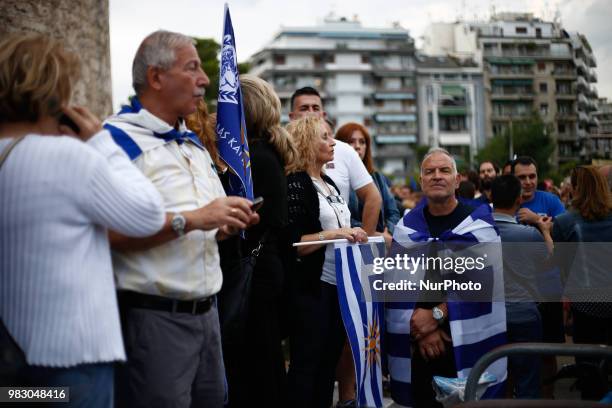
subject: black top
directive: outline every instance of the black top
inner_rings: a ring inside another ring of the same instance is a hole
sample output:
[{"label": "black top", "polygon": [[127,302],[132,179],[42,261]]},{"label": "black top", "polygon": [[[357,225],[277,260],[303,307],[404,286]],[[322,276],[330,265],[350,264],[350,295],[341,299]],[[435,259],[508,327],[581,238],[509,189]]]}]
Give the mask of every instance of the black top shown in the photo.
[{"label": "black top", "polygon": [[474,211],[473,207],[459,201],[458,204],[454,210],[450,214],[441,216],[432,216],[427,205],[424,209],[424,215],[431,236],[435,238],[439,238],[441,234],[445,231],[454,229],[458,225],[468,216]]},{"label": "black top", "polygon": [[287,184],[283,161],[273,146],[266,141],[259,139],[250,142],[249,148],[253,183],[254,197],[263,197],[264,201],[258,212],[261,221],[247,231],[247,241],[250,248],[255,247],[266,230],[270,230],[266,242],[277,241],[279,233],[287,224],[288,219],[287,210]]},{"label": "black top", "polygon": [[[429,231],[431,237],[439,238],[442,233],[448,230],[452,230],[473,212],[474,208],[459,201],[456,207],[450,214],[439,216],[432,216],[427,205],[424,209],[424,215]],[[431,309],[441,303],[438,301],[432,302],[428,299],[439,299],[444,297],[444,291],[429,291],[423,295],[415,307]],[[425,278],[431,281],[442,281],[440,271],[434,271],[428,270]],[[438,245],[430,244],[429,247],[431,252],[428,256],[437,256]]]},{"label": "black top", "polygon": [[[322,228],[319,218],[320,217],[319,198],[311,178],[306,172],[297,172],[287,176],[288,212],[289,220],[288,229],[288,238],[291,243],[299,242],[303,235],[321,232]],[[293,247],[293,264],[289,275],[293,278],[292,285],[295,290],[302,292],[319,292],[320,282],[325,255],[325,246],[309,254],[299,258]],[[323,179],[338,191],[337,187],[329,177],[323,175]]]}]

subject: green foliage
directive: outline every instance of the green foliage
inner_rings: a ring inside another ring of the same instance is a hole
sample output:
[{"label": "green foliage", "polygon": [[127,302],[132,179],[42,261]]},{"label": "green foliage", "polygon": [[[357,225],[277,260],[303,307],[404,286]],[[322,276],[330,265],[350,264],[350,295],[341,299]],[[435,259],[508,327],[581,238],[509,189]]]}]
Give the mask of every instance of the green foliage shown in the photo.
[{"label": "green foliage", "polygon": [[[196,42],[195,46],[202,63],[202,68],[209,78],[210,84],[206,91],[206,101],[208,106],[209,112],[215,112],[218,94],[220,63],[219,57],[221,45],[211,38],[193,38]],[[238,69],[240,74],[246,73],[250,69],[250,65],[247,61],[242,63],[238,63]]]},{"label": "green foliage", "polygon": [[512,128],[501,134],[492,138],[488,142],[477,154],[477,161],[491,160],[501,166],[509,159],[510,133],[512,133],[512,137],[514,154],[518,156],[526,155],[534,158],[538,164],[538,172],[541,177],[548,176],[552,171],[550,159],[555,149],[554,142],[550,135],[552,131],[551,127],[543,122],[538,114],[534,114],[528,120],[512,122]]}]

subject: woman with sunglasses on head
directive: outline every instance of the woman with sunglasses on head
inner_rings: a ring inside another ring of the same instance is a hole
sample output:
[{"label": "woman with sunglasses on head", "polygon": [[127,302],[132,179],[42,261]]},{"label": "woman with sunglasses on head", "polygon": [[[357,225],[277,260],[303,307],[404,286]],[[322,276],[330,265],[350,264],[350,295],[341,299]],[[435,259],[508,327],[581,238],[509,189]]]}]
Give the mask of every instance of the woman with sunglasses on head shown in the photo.
[{"label": "woman with sunglasses on head", "polygon": [[360,228],[350,228],[350,212],[333,181],[323,173],[323,166],[333,159],[335,142],[320,118],[305,117],[288,124],[288,130],[299,153],[295,161],[287,165],[288,174],[289,230],[293,242],[313,242],[311,245],[297,247],[296,260],[291,279],[291,311],[294,317],[290,330],[291,364],[289,370],[289,402],[292,407],[327,408],[332,404],[335,370],[346,335],[341,316],[336,286],[334,245],[317,242],[335,239],[346,239],[350,242],[367,242],[367,234]]}]

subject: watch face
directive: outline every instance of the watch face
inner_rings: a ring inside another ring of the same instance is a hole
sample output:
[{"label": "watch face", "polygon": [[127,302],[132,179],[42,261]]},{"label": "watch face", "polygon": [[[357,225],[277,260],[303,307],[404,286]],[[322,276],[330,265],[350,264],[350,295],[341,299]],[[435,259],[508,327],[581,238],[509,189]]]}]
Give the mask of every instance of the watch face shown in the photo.
[{"label": "watch face", "polygon": [[434,319],[439,320],[443,318],[443,314],[441,310],[440,309],[436,307],[437,308],[433,308],[433,315]]},{"label": "watch face", "polygon": [[182,233],[185,227],[185,219],[183,216],[179,215],[175,215],[172,220],[171,224],[173,229],[177,232],[178,232]]}]

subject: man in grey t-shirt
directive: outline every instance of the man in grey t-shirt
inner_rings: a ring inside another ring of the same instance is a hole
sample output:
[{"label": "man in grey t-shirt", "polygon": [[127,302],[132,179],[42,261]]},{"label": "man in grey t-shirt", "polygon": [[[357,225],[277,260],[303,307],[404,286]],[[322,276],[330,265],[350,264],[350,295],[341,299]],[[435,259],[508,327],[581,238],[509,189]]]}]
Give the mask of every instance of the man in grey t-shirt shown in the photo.
[{"label": "man in grey t-shirt", "polygon": [[[548,258],[550,249],[552,249],[552,239],[550,233],[552,226],[550,219],[542,219],[538,225],[543,232],[532,226],[518,224],[515,217],[521,201],[521,182],[513,175],[505,175],[497,178],[491,183],[491,196],[494,208],[493,216],[503,244],[504,281],[506,298],[507,335],[509,343],[522,342],[537,342],[542,340],[542,328],[541,317],[536,304],[537,292],[536,276],[543,271],[544,261]],[[540,398],[540,360],[518,355],[509,358],[509,374],[514,380],[514,392],[518,398]]]}]

